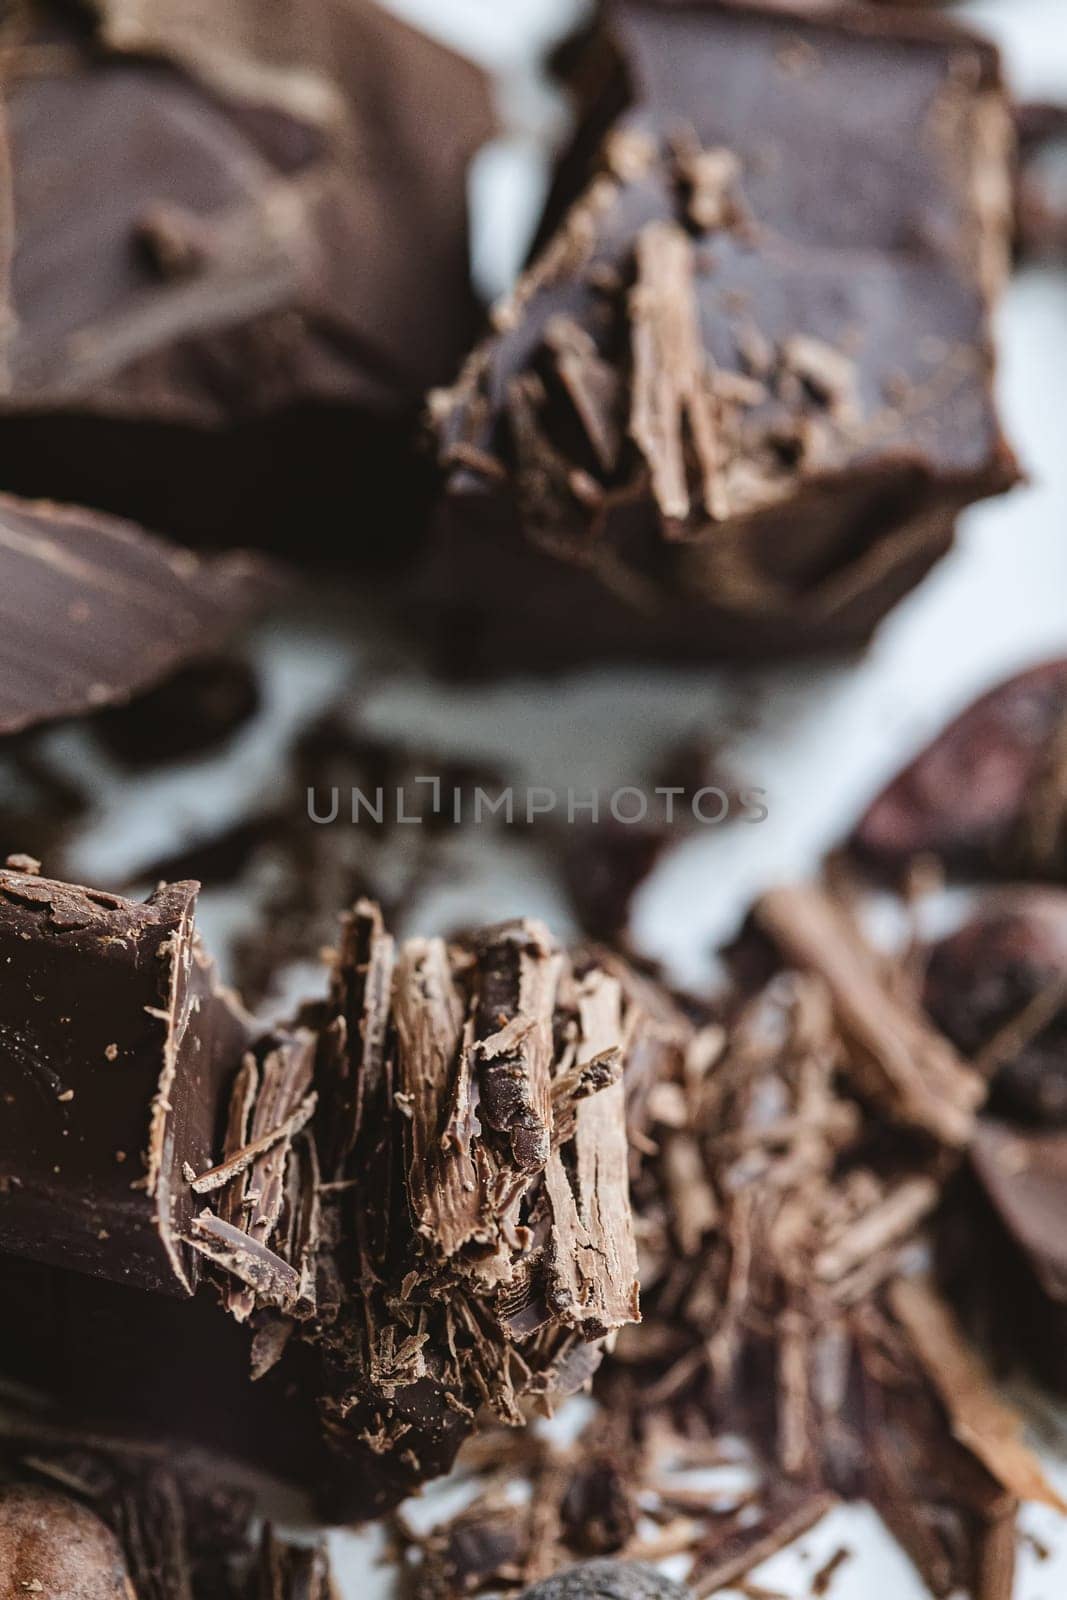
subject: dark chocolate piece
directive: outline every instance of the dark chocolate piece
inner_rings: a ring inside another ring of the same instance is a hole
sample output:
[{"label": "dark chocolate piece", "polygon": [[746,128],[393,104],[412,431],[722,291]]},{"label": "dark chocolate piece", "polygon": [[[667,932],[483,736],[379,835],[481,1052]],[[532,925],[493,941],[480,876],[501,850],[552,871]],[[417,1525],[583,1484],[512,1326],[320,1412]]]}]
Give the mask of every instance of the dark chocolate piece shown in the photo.
[{"label": "dark chocolate piece", "polygon": [[473,335],[479,317],[469,277],[466,177],[469,158],[492,131],[486,86],[480,71],[367,0],[238,0],[205,10],[182,0],[93,0],[72,21],[66,5],[13,6],[4,23],[5,102],[11,149],[7,214],[14,218],[4,382],[0,402],[0,483],[19,492],[99,506],[196,544],[250,541],[349,561],[395,559],[413,535],[428,495],[429,474],[412,449],[425,387],[448,378]]},{"label": "dark chocolate piece", "polygon": [[32,732],[20,737],[5,738],[0,753],[0,861],[13,854],[25,854],[58,867],[62,860],[68,837],[87,811],[88,799],[81,779],[70,774],[54,755],[43,748],[39,734]]},{"label": "dark chocolate piece", "polygon": [[872,803],[853,834],[853,848],[862,860],[885,872],[900,873],[916,858],[932,855],[949,871],[1059,881],[1067,870],[1067,830],[1064,825],[1064,773],[1067,768],[1067,660],[1055,660],[1037,666],[992,689],[956,718]]},{"label": "dark chocolate piece", "polygon": [[1067,263],[1067,106],[1059,103],[1035,102],[1018,106],[1016,117],[1020,148],[1020,163],[1016,200],[1017,253],[1023,262],[1049,262],[1060,265]]},{"label": "dark chocolate piece", "polygon": [[126,706],[112,708],[95,719],[92,730],[111,755],[130,769],[204,755],[227,742],[260,708],[260,691],[257,675],[249,663],[235,656],[222,656],[198,661]]},{"label": "dark chocolate piece", "polygon": [[1067,1393],[1067,1244],[1063,1222],[1067,1211],[1067,1134],[1061,1130],[1038,1132],[987,1119],[982,1122],[971,1153],[971,1169],[977,1190],[956,1220],[963,1233],[962,1255],[951,1263],[962,1301],[991,1333],[1000,1356],[1025,1362],[1046,1385]]},{"label": "dark chocolate piece", "polygon": [[254,1509],[250,1495],[222,1488],[201,1464],[176,1463],[167,1445],[139,1448],[102,1442],[32,1420],[6,1416],[0,1444],[0,1590],[6,1595],[38,1594],[64,1600],[332,1600],[335,1595],[325,1546],[295,1546],[279,1541],[268,1524],[258,1536],[253,1533]]},{"label": "dark chocolate piece", "polygon": [[950,544],[955,517],[966,504],[1009,487],[1017,473],[998,426],[990,389],[989,308],[1005,274],[1011,224],[1010,117],[994,50],[964,32],[852,8],[802,20],[756,4],[628,5],[611,8],[630,74],[633,109],[617,123],[531,269],[494,313],[494,334],[471,355],[454,387],[434,397],[432,414],[446,487],[425,578],[430,604],[443,605],[454,668],[554,666],[590,655],[700,657],[856,646]]},{"label": "dark chocolate piece", "polygon": [[38,723],[124,703],[194,658],[211,653],[277,589],[277,575],[258,557],[237,553],[206,559],[144,533],[137,526],[79,509],[22,501],[0,494],[0,734],[10,734]]},{"label": "dark chocolate piece", "polygon": [[[546,1406],[589,1383],[608,1337],[637,1318],[636,1250],[629,1205],[627,1115],[639,1121],[651,1087],[689,1031],[684,1016],[616,961],[561,951],[537,923],[506,924],[456,945],[416,938],[395,948],[375,907],[360,903],[344,923],[329,1002],[308,1009],[301,1026],[232,1052],[221,1107],[215,1083],[209,1098],[216,1141],[198,1152],[174,1139],[181,1215],[167,1220],[217,1289],[160,1315],[156,1298],[29,1265],[5,1272],[11,1294],[39,1308],[2,1332],[5,1370],[52,1392],[66,1408],[243,1451],[266,1440],[262,1460],[319,1488],[332,1514],[369,1517],[448,1468],[483,1408],[513,1426],[523,1421],[523,1405]],[[25,1186],[14,1182],[1,1213],[34,1242]],[[55,1234],[31,1252],[73,1269],[86,1263]],[[110,1271],[135,1241],[118,1218],[105,1260]],[[256,1383],[234,1378],[235,1352],[242,1348]],[[14,1151],[9,1164],[15,1179],[24,1171]]]},{"label": "dark chocolate piece", "polygon": [[1038,1124],[1067,1125],[1067,893],[1036,888],[1009,893],[988,902],[962,928],[932,949],[925,978],[925,1005],[940,1028],[991,1080],[991,1108],[998,1114]]},{"label": "dark chocolate piece", "polygon": [[249,1037],[250,1023],[231,996],[220,989],[195,933],[196,884],[163,885],[144,904],[10,870],[0,870],[0,1096],[0,1247],[14,1253],[178,1295],[191,1292],[199,1275],[197,1257],[185,1240],[195,1205],[182,1169],[209,1166],[225,1095]]}]

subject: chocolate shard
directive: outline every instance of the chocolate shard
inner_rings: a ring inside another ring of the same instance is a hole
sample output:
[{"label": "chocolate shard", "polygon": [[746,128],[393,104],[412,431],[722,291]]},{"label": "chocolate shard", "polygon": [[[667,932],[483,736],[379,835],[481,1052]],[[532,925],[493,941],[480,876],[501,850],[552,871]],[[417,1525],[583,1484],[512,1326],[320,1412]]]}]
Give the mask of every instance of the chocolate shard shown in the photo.
[{"label": "chocolate shard", "polygon": [[713,1541],[702,1559],[698,1558],[691,1581],[693,1592],[697,1597],[712,1595],[724,1588],[729,1588],[759,1565],[805,1533],[833,1508],[835,1500],[831,1494],[786,1488],[768,1506],[761,1516],[746,1525],[725,1526],[722,1539]]},{"label": "chocolate shard", "polygon": [[6,975],[0,995],[0,1241],[4,1250],[172,1294],[189,1294],[199,1275],[196,1257],[184,1241],[195,1206],[182,1169],[199,1170],[211,1163],[217,1120],[232,1075],[250,1036],[250,1022],[232,996],[220,987],[195,932],[196,884],[163,885],[143,904],[21,872],[0,869],[0,958]]},{"label": "chocolate shard", "polygon": [[364,1512],[384,1507],[422,1479],[446,1469],[482,1404],[508,1425],[521,1422],[524,1397],[546,1403],[587,1383],[599,1360],[601,1340],[637,1318],[636,1254],[629,1200],[626,1102],[631,1072],[657,1071],[651,1039],[639,1060],[640,1018],[615,976],[593,966],[578,967],[538,923],[518,923],[487,930],[458,945],[413,938],[395,950],[373,907],[363,904],[347,920],[335,973],[331,1016],[321,1036],[319,1084],[333,1086],[334,1125],[322,1167],[344,1175],[338,1203],[347,1222],[328,1223],[324,1234],[353,1241],[338,1254],[342,1284],[354,1277],[358,1292],[322,1335],[326,1375],[323,1409],[332,1443],[353,1464],[374,1458],[359,1504]]},{"label": "chocolate shard", "polygon": [[177,1461],[168,1444],[140,1447],[107,1443],[16,1415],[6,1415],[0,1445],[0,1585],[6,1593],[65,1596],[67,1600],[335,1600],[329,1562],[324,1545],[293,1546],[278,1539],[268,1524],[257,1536],[252,1496],[225,1488],[199,1464]]},{"label": "chocolate shard", "polygon": [[986,1095],[982,1079],[958,1057],[948,1041],[928,1024],[920,1009],[893,993],[879,973],[878,962],[845,911],[830,895],[812,886],[771,891],[756,905],[755,921],[770,936],[788,963],[818,975],[826,985],[839,1027],[850,1048],[847,1069],[861,1091],[877,1101],[891,1119],[920,1130],[954,1148],[967,1144],[973,1132],[975,1113]]},{"label": "chocolate shard", "polygon": [[1003,892],[981,902],[974,916],[930,951],[925,974],[924,1004],[940,1028],[990,1079],[992,1113],[1038,1125],[1067,1126],[1067,893],[1036,887]]},{"label": "chocolate shard", "polygon": [[890,1287],[888,1299],[894,1315],[906,1329],[912,1345],[945,1406],[954,1436],[979,1460],[1006,1491],[1018,1501],[1041,1502],[1067,1516],[1067,1503],[1050,1485],[1032,1452],[1022,1443],[1022,1419],[996,1395],[983,1364],[964,1339],[950,1312],[934,1291],[918,1280],[901,1278]]},{"label": "chocolate shard", "polygon": [[486,82],[476,68],[367,0],[241,0],[203,11],[181,0],[93,0],[74,15],[58,0],[34,6],[21,1],[4,12],[4,102],[10,145],[4,215],[13,218],[0,422],[2,482],[19,493],[50,495],[124,515],[193,543],[232,543],[252,527],[262,543],[301,552],[337,556],[338,508],[368,529],[388,522],[393,546],[365,537],[339,552],[351,559],[395,559],[417,533],[431,486],[414,444],[423,392],[451,375],[480,318],[470,280],[466,183],[468,164],[493,127]]},{"label": "chocolate shard", "polygon": [[[989,308],[1004,278],[1011,227],[1011,118],[993,47],[952,26],[848,7],[797,17],[769,4],[630,4],[612,7],[599,37],[598,97],[552,200],[540,251],[451,388],[434,396],[430,413],[446,484],[427,559],[426,612],[440,607],[456,669],[554,667],[587,657],[759,655],[857,645],[949,546],[959,510],[1014,483],[1017,470],[999,429],[990,388]],[[551,611],[551,639],[535,620]],[[811,81],[789,67],[810,62]],[[770,107],[754,126],[750,106]]]},{"label": "chocolate shard", "polygon": [[1002,1367],[1025,1366],[1047,1387],[1061,1393],[1067,1391],[1067,1258],[1062,1225],[1067,1196],[1067,1135],[1061,1128],[1044,1132],[984,1117],[981,1122],[970,1154],[969,1181],[956,1189],[940,1230],[939,1268],[948,1293],[961,1316],[989,1343]]},{"label": "chocolate shard", "polygon": [[206,559],[149,535],[133,524],[50,503],[30,503],[0,494],[0,736],[15,733],[39,723],[123,704],[197,658],[211,653],[278,590],[279,576],[259,557],[238,553]]},{"label": "chocolate shard", "polygon": [[1067,760],[1067,661],[1053,659],[996,686],[964,711],[874,800],[853,834],[853,847],[861,859],[887,872],[901,872],[915,857],[934,856],[950,871],[1060,881],[1067,867],[1064,821],[1064,773]]}]

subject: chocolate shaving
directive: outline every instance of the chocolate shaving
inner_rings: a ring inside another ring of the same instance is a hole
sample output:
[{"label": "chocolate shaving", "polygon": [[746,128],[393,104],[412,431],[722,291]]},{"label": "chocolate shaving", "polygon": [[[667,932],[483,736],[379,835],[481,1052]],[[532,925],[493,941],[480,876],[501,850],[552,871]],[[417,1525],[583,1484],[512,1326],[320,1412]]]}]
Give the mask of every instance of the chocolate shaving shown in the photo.
[{"label": "chocolate shaving", "polygon": [[259,1156],[264,1154],[282,1140],[290,1140],[310,1119],[316,1106],[316,1095],[310,1094],[284,1123],[238,1150],[219,1165],[191,1179],[190,1185],[196,1194],[203,1195],[222,1187],[246,1171]]},{"label": "chocolate shaving", "polygon": [[1019,1500],[1041,1502],[1067,1516],[1067,1503],[1049,1484],[1035,1458],[1021,1441],[1021,1419],[995,1395],[982,1363],[965,1342],[949,1311],[933,1291],[919,1281],[900,1279],[890,1287],[888,1299],[893,1313],[908,1332],[913,1347],[946,1407],[954,1436],[983,1464],[1002,1487]]},{"label": "chocolate shaving", "polygon": [[710,383],[710,358],[704,350],[694,289],[693,243],[679,227],[656,222],[643,230],[636,242],[638,281],[630,296],[633,350],[633,391],[630,430],[649,467],[653,492],[668,527],[687,523],[691,510],[687,445],[691,445],[696,455],[702,508],[713,521],[723,520],[729,513],[721,478],[721,460],[715,404]]},{"label": "chocolate shaving", "polygon": [[842,1031],[851,1045],[849,1067],[862,1091],[877,1099],[896,1120],[927,1132],[951,1146],[965,1145],[973,1129],[975,1112],[985,1095],[983,1080],[958,1058],[949,1044],[926,1023],[918,1009],[912,1009],[880,982],[874,961],[847,920],[844,911],[825,894],[813,888],[775,890],[760,901],[755,916],[790,961],[819,974],[827,984]]}]

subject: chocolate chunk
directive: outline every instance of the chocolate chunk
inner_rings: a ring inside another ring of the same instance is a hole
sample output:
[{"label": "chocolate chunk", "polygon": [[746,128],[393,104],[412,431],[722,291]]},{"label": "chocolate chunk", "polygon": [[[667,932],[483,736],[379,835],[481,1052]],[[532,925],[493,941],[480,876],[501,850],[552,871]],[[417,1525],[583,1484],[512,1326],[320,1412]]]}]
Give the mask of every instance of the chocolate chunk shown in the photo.
[{"label": "chocolate chunk", "polygon": [[853,833],[855,853],[879,869],[897,873],[918,856],[933,855],[950,871],[1059,880],[1067,867],[1067,844],[1064,827],[1064,772],[1067,761],[1067,660],[1046,662],[995,687],[962,713],[875,799]]},{"label": "chocolate chunk", "polygon": [[0,1446],[0,1585],[6,1595],[39,1594],[73,1600],[330,1600],[334,1593],[325,1546],[296,1547],[278,1540],[268,1525],[255,1535],[252,1497],[224,1488],[199,1465],[174,1460],[175,1453],[167,1444],[144,1447],[111,1445],[16,1415],[5,1416]]},{"label": "chocolate chunk", "polygon": [[925,1005],[941,1029],[991,1080],[991,1105],[994,1112],[1031,1122],[1052,1125],[1067,1125],[1067,896],[1053,890],[1019,890],[986,903],[962,928],[931,950],[925,981]]},{"label": "chocolate chunk", "polygon": [[523,1600],[685,1600],[688,1590],[647,1565],[610,1561],[594,1561],[572,1567],[536,1584],[524,1591]]},{"label": "chocolate chunk", "polygon": [[1010,227],[1010,115],[993,48],[949,26],[851,10],[801,19],[753,3],[710,6],[630,4],[615,7],[606,55],[623,57],[616,94],[601,87],[595,115],[629,97],[633,104],[580,174],[527,275],[493,314],[494,331],[431,406],[440,462],[448,478],[424,581],[429,607],[444,606],[451,666],[472,671],[644,654],[689,658],[855,646],[950,545],[955,517],[966,504],[1009,487],[1017,475],[991,402],[988,311],[1004,275]]},{"label": "chocolate chunk", "polygon": [[1052,101],[1021,104],[1017,109],[1016,120],[1020,149],[1020,168],[1017,187],[1017,253],[1023,261],[1049,262],[1060,266],[1067,260],[1067,106]]},{"label": "chocolate chunk", "polygon": [[[429,490],[429,472],[412,449],[423,392],[450,375],[473,334],[478,314],[469,278],[466,179],[469,159],[492,130],[486,85],[479,71],[367,0],[244,0],[204,11],[181,0],[92,0],[75,20],[61,3],[8,8],[3,35],[11,187],[3,214],[14,217],[4,388],[0,401],[0,482],[21,493],[56,497],[126,515],[192,543],[255,542],[349,561],[395,559],[416,530]],[[338,544],[338,528],[363,530]]]},{"label": "chocolate chunk", "polygon": [[0,734],[10,734],[42,722],[124,703],[194,658],[210,653],[277,590],[277,575],[257,557],[235,554],[205,559],[146,534],[133,525],[77,509],[24,502],[0,494]]},{"label": "chocolate chunk", "polygon": [[88,798],[80,779],[72,774],[44,748],[39,731],[4,739],[0,755],[0,861],[21,853],[54,866],[60,864],[70,833],[87,812]]},{"label": "chocolate chunk", "polygon": [[561,863],[564,880],[582,928],[590,937],[614,941],[626,933],[634,894],[653,869],[671,841],[668,827],[654,824],[620,825],[607,820],[565,832],[561,839]]},{"label": "chocolate chunk", "polygon": [[948,1268],[953,1293],[992,1336],[1001,1359],[1027,1364],[1041,1381],[1061,1392],[1067,1391],[1067,1251],[1064,1244],[1063,1220],[1067,1201],[1067,1136],[1061,1131],[1037,1132],[986,1119],[981,1125],[970,1157],[975,1189],[967,1192],[955,1219],[956,1238],[949,1240]]},{"label": "chocolate chunk", "polygon": [[134,701],[131,705],[114,708],[95,718],[93,731],[111,755],[130,768],[180,760],[209,753],[229,740],[260,708],[259,680],[250,664],[236,657],[224,656],[198,661]]},{"label": "chocolate chunk", "polygon": [[196,884],[163,885],[143,904],[21,872],[0,869],[0,958],[6,976],[0,994],[0,1243],[8,1251],[175,1294],[191,1293],[199,1275],[196,1257],[184,1240],[195,1207],[182,1170],[209,1166],[222,1102],[249,1036],[249,1021],[218,982],[195,934]]},{"label": "chocolate chunk", "polygon": [[[645,1010],[642,983],[617,964],[563,951],[537,923],[505,924],[458,944],[413,938],[396,947],[374,906],[361,902],[344,921],[328,1002],[308,1009],[301,1026],[228,1050],[226,1078],[211,1081],[201,1107],[216,1137],[200,1144],[177,1128],[168,1148],[171,1210],[160,1230],[191,1280],[194,1262],[215,1287],[160,1317],[154,1297],[76,1277],[88,1264],[80,1245],[55,1228],[42,1240],[24,1159],[12,1150],[4,1207],[11,1245],[67,1269],[52,1275],[16,1264],[11,1292],[41,1308],[2,1334],[5,1369],[56,1394],[69,1410],[244,1450],[317,1487],[334,1515],[367,1516],[386,1509],[420,1483],[447,1470],[482,1408],[513,1426],[523,1421],[523,1404],[547,1406],[589,1383],[608,1337],[637,1319],[637,1263],[629,1196],[627,1127],[689,1027],[663,995]],[[139,1246],[129,1217],[113,1218],[100,1270],[114,1273]],[[25,877],[15,887],[45,905],[79,903],[78,892]],[[168,1098],[179,1111],[191,1041],[182,1041]],[[256,1384],[234,1378],[235,1324]],[[69,957],[66,981],[88,964],[83,940]],[[95,1176],[78,1173],[80,1199]],[[130,1263],[126,1282],[143,1282]]]},{"label": "chocolate chunk", "polygon": [[[523,1396],[565,1394],[584,1384],[599,1361],[599,1341],[637,1317],[636,1257],[629,1210],[624,1080],[641,1023],[617,979],[600,968],[574,965],[537,923],[507,924],[454,949],[437,940],[409,940],[396,951],[371,907],[359,906],[346,926],[335,976],[334,1019],[323,1038],[328,1071],[352,1112],[338,1155],[350,1176],[355,1252],[351,1267],[363,1301],[356,1316],[346,1312],[325,1338],[330,1381],[324,1411],[335,1445],[356,1464],[372,1448],[376,1478],[364,1491],[368,1509],[381,1508],[423,1478],[445,1470],[483,1403],[498,1418],[516,1424]],[[618,1055],[623,1073],[603,1072],[599,1088],[562,1088],[571,1067],[605,1060]]]}]

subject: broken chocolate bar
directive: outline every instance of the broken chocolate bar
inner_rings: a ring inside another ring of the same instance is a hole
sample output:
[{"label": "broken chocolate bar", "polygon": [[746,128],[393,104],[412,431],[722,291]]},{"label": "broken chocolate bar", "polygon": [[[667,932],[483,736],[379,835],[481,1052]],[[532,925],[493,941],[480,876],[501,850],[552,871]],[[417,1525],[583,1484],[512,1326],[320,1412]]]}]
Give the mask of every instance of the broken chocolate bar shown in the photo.
[{"label": "broken chocolate bar", "polygon": [[949,872],[1033,878],[1050,882],[1061,880],[1067,870],[1067,833],[1064,814],[1064,774],[1067,769],[1067,660],[1053,660],[1033,668],[993,688],[962,713],[874,800],[853,834],[853,849],[863,862],[890,874],[902,873],[917,857],[934,856]]},{"label": "broken chocolate bar", "polygon": [[607,656],[711,657],[855,646],[946,549],[963,506],[1011,486],[1016,468],[999,430],[990,389],[989,306],[1005,275],[1010,225],[1010,118],[994,49],[963,31],[854,9],[803,20],[766,6],[627,5],[611,8],[632,81],[598,97],[601,108],[631,98],[529,271],[494,314],[494,332],[431,406],[439,456],[447,481],[424,580],[429,607],[442,606],[453,667],[472,671]]},{"label": "broken chocolate bar", "polygon": [[944,1034],[991,1080],[991,1109],[998,1114],[1036,1124],[1067,1126],[1067,894],[1053,889],[1034,888],[1004,893],[981,905],[975,916],[930,951],[923,1000]]},{"label": "broken chocolate bar", "polygon": [[145,904],[41,878],[32,872],[0,869],[0,1101],[0,1246],[6,1251],[155,1290],[187,1295],[199,1278],[199,1257],[186,1240],[195,1200],[181,1173],[209,1165],[223,1100],[250,1035],[250,1022],[231,995],[221,990],[194,931],[196,884],[162,885]]},{"label": "broken chocolate bar", "polygon": [[[86,1263],[59,1238],[32,1253],[67,1267],[62,1273],[19,1262],[4,1267],[6,1290],[36,1309],[0,1332],[4,1370],[51,1392],[70,1411],[210,1440],[316,1485],[332,1515],[375,1515],[448,1467],[482,1411],[510,1425],[588,1384],[609,1337],[638,1318],[636,1252],[630,1211],[627,1107],[634,1122],[689,1026],[669,1000],[612,958],[565,953],[537,923],[506,924],[455,944],[414,938],[396,947],[375,908],[364,902],[345,921],[329,1001],[308,1009],[299,1026],[231,1054],[217,1143],[211,1150],[179,1148],[180,1242],[214,1284],[186,1305],[163,1305],[159,1298],[78,1277]],[[16,1183],[5,1204],[23,1236],[35,1225]],[[130,1236],[117,1219],[107,1261],[119,1260]],[[235,1352],[248,1378],[234,1380]]]},{"label": "broken chocolate bar", "polygon": [[14,241],[5,241],[5,363],[0,405],[0,481],[8,489],[101,507],[196,544],[257,542],[346,560],[394,558],[412,533],[428,493],[429,473],[411,449],[424,390],[450,376],[472,336],[479,316],[468,273],[467,162],[492,129],[486,86],[479,71],[367,0],[241,0],[206,9],[180,0],[93,0],[84,7],[18,4],[4,9],[4,109],[10,138],[5,219],[13,218]]},{"label": "broken chocolate bar", "polygon": [[254,1533],[254,1506],[250,1494],[222,1489],[200,1464],[176,1465],[167,1446],[141,1447],[111,1445],[33,1420],[6,1417],[0,1443],[0,1589],[5,1595],[38,1594],[62,1600],[332,1600],[334,1594],[325,1547],[284,1544],[267,1525],[257,1537]]},{"label": "broken chocolate bar", "polygon": [[945,1226],[942,1244],[942,1269],[953,1298],[989,1340],[999,1359],[1007,1364],[1022,1361],[1044,1383],[1062,1393],[1067,1391],[1067,1252],[1063,1223],[1067,1210],[1067,1134],[1062,1129],[1036,1130],[985,1117],[981,1122],[970,1156],[971,1184],[962,1190]]},{"label": "broken chocolate bar", "polygon": [[262,559],[239,552],[207,559],[146,534],[134,525],[79,509],[0,496],[0,735],[8,735],[39,723],[126,702],[189,661],[212,652],[277,589],[277,577]]}]

